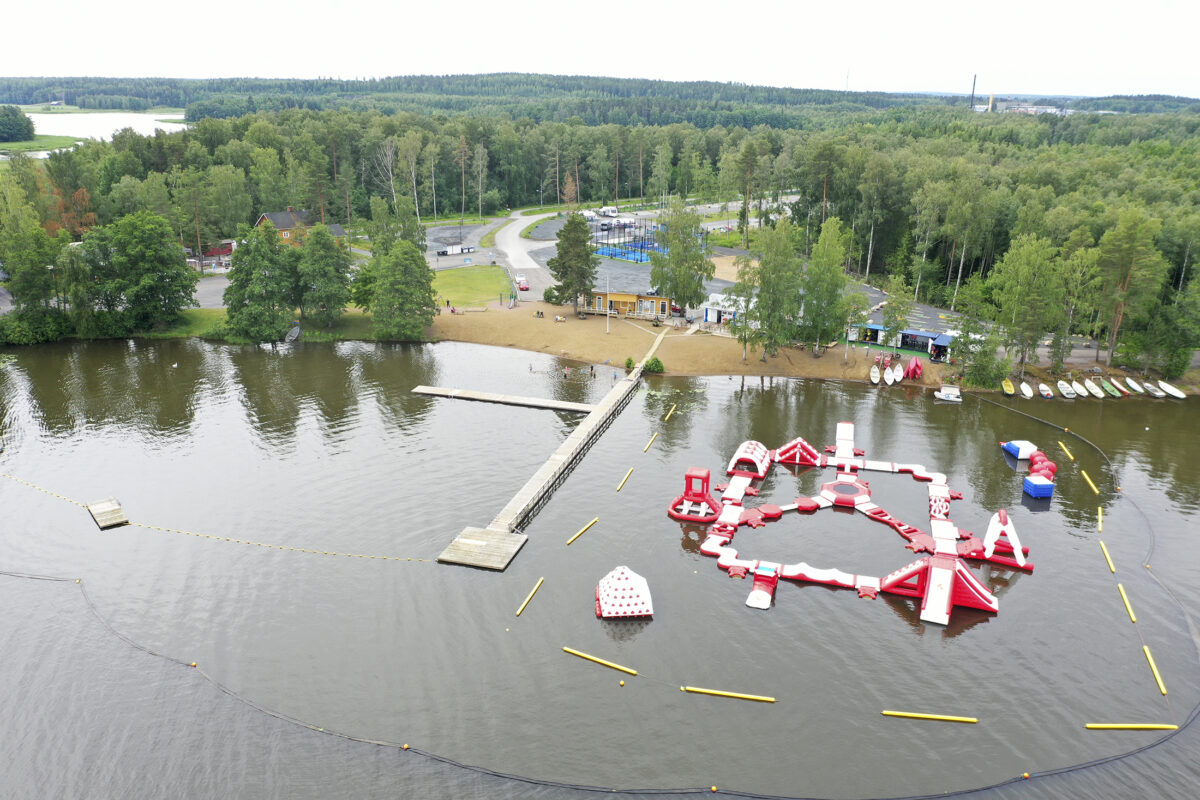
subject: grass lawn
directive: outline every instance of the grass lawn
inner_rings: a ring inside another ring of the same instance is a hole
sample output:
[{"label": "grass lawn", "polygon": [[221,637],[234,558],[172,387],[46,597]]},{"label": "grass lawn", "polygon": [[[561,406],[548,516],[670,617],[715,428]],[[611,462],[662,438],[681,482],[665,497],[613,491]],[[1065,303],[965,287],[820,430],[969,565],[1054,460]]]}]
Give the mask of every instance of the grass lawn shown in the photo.
[{"label": "grass lawn", "polygon": [[443,305],[448,298],[452,306],[477,307],[509,295],[513,290],[505,270],[497,266],[485,265],[477,265],[435,272],[434,290]]},{"label": "grass lawn", "polygon": [[200,336],[225,320],[226,313],[224,308],[219,309],[184,309],[175,325],[162,331],[149,332],[141,335],[147,338],[178,338]]},{"label": "grass lawn", "polygon": [[69,148],[74,146],[79,137],[65,136],[39,135],[35,134],[35,139],[19,142],[0,142],[0,152],[8,153],[53,150],[63,148]]}]

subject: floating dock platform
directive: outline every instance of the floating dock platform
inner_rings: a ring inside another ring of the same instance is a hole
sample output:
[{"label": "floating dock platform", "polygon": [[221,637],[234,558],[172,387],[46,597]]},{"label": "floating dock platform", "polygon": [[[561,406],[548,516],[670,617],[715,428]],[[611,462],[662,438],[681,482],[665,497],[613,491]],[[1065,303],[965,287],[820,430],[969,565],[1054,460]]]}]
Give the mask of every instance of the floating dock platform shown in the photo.
[{"label": "floating dock platform", "polygon": [[111,497],[85,506],[97,525],[102,530],[127,525],[129,521],[118,500]]}]

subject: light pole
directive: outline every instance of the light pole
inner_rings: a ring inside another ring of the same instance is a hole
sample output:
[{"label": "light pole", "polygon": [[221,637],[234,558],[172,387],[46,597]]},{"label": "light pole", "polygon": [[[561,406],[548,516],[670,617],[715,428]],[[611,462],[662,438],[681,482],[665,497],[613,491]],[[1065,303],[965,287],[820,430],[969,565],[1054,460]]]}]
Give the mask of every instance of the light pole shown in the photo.
[{"label": "light pole", "polygon": [[606,323],[606,336],[610,331],[611,296],[610,287],[610,277],[606,272],[606,295],[605,299]]}]

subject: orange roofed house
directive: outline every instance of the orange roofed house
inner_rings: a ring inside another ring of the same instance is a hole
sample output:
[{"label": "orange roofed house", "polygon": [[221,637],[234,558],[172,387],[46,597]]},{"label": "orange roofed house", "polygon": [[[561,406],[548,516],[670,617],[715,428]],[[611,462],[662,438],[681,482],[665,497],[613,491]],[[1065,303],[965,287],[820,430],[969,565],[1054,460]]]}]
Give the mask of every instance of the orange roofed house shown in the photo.
[{"label": "orange roofed house", "polygon": [[[304,237],[310,229],[321,222],[311,211],[298,210],[288,207],[286,211],[278,212],[269,212],[261,214],[255,223],[255,227],[261,226],[264,221],[270,221],[277,230],[281,239],[292,245],[300,245]],[[346,232],[339,223],[327,223],[330,233],[337,239],[345,238]]]}]

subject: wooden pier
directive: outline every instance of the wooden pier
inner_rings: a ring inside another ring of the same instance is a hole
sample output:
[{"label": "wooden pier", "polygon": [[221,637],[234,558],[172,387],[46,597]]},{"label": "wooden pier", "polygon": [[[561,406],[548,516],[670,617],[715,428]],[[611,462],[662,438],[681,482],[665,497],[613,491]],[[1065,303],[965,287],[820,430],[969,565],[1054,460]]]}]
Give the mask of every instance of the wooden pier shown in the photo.
[{"label": "wooden pier", "polygon": [[587,414],[595,410],[596,406],[590,404],[486,392],[419,385],[411,391],[416,394],[462,399],[511,405],[582,413]]},{"label": "wooden pier", "polygon": [[496,570],[504,570],[528,538],[518,530],[541,508],[581,457],[629,401],[639,382],[644,364],[652,356],[669,329],[659,334],[647,354],[630,373],[613,387],[485,528],[469,527],[463,530],[437,558],[438,562],[459,564]]}]

